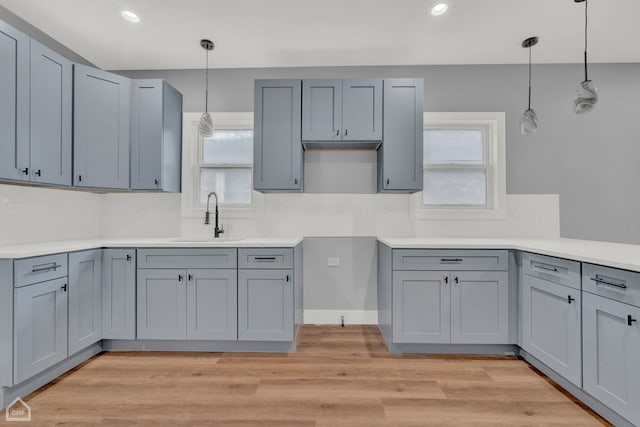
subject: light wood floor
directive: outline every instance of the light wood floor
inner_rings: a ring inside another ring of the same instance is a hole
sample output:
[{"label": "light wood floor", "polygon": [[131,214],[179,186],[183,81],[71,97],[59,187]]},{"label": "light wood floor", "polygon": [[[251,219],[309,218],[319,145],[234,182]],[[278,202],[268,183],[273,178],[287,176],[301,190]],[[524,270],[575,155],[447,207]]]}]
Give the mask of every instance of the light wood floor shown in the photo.
[{"label": "light wood floor", "polygon": [[479,426],[535,426],[548,425],[599,426],[607,424],[555,387],[553,383],[524,362],[513,357],[472,357],[460,356],[392,355],[387,352],[376,327],[370,326],[305,326],[296,354],[206,353],[105,353],[94,358],[25,399],[32,408],[32,425],[190,425],[274,427],[303,426]]}]

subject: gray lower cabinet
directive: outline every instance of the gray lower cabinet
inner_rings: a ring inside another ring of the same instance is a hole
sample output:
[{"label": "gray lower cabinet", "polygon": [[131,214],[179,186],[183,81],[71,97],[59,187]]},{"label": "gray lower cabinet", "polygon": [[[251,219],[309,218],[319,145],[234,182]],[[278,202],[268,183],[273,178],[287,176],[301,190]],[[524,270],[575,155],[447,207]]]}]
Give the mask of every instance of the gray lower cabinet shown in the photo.
[{"label": "gray lower cabinet", "polygon": [[62,56],[31,39],[30,82],[30,156],[29,178],[33,182],[69,186],[71,185],[72,135],[72,63]]},{"label": "gray lower cabinet", "polygon": [[79,64],[74,64],[74,110],[73,125],[74,139],[73,160],[74,164],[73,185],[77,187],[123,189],[128,189],[130,185],[130,116],[131,80],[125,77]]},{"label": "gray lower cabinet", "polygon": [[378,192],[413,192],[422,191],[423,181],[423,79],[384,79],[384,119],[383,142],[378,151]]},{"label": "gray lower cabinet", "polygon": [[135,303],[136,297],[136,251],[132,249],[104,249],[103,256],[102,302],[103,339],[135,339],[136,321],[136,307]]},{"label": "gray lower cabinet", "polygon": [[137,339],[174,339],[233,340],[237,339],[236,317],[237,269],[139,269],[137,276]]},{"label": "gray lower cabinet", "polygon": [[14,303],[13,262],[10,260],[0,260],[0,344],[0,383],[0,390],[4,387],[11,387],[13,384],[13,347],[12,343],[14,332],[13,328],[14,322],[14,313],[13,315]]},{"label": "gray lower cabinet", "polygon": [[293,270],[259,269],[239,269],[238,274],[238,339],[242,341],[292,341],[294,337],[294,279]]},{"label": "gray lower cabinet", "polygon": [[146,80],[133,80],[132,89],[131,122],[131,190],[159,190],[169,192],[181,192],[182,109],[182,95],[168,83],[159,79],[150,79]]},{"label": "gray lower cabinet", "polygon": [[29,37],[10,26],[0,21],[0,179],[19,181],[29,181],[29,82],[30,41]]},{"label": "gray lower cabinet", "polygon": [[520,319],[522,331],[521,345],[523,349],[562,376],[577,386],[582,387],[581,328],[581,291],[577,289],[528,275],[523,275],[521,281],[521,308]]},{"label": "gray lower cabinet", "polygon": [[383,115],[382,94],[382,79],[309,79],[303,81],[302,104],[302,138],[309,147],[314,141],[327,142],[333,142],[334,144],[325,144],[326,147],[335,147],[348,146],[348,142],[363,141],[382,141],[382,119]]},{"label": "gray lower cabinet", "polygon": [[67,307],[68,285],[67,278],[66,277],[16,288],[14,292],[14,382],[18,384],[63,360],[67,357]]},{"label": "gray lower cabinet", "polygon": [[102,249],[69,253],[69,281],[68,304],[68,354],[71,355],[103,339],[102,338]]},{"label": "gray lower cabinet", "polygon": [[273,191],[303,191],[303,150],[301,138],[301,80],[255,80],[254,113],[254,164],[253,177],[255,190],[264,192]]}]

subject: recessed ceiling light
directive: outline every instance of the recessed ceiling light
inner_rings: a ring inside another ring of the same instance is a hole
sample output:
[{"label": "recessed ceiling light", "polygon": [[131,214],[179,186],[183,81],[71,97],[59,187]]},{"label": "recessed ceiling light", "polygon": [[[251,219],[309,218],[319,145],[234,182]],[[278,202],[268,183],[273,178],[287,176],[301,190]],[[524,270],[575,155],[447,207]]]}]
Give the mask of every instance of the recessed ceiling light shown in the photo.
[{"label": "recessed ceiling light", "polygon": [[122,18],[130,22],[137,23],[141,20],[140,19],[139,16],[135,13],[131,11],[127,10],[122,10],[121,13]]},{"label": "recessed ceiling light", "polygon": [[443,1],[439,1],[434,4],[433,5],[431,9],[431,15],[436,16],[440,16],[444,14],[448,11],[449,7],[448,3]]}]

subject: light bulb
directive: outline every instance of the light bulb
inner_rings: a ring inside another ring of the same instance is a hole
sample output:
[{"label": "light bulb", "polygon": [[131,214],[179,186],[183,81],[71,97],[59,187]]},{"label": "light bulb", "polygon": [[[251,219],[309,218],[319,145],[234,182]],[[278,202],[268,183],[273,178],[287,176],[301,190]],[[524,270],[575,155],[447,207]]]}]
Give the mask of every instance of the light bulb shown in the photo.
[{"label": "light bulb", "polygon": [[594,107],[598,100],[597,89],[591,80],[585,80],[579,84],[574,100],[574,104],[575,112],[579,114],[585,113],[591,111]]},{"label": "light bulb", "polygon": [[199,124],[199,132],[202,137],[211,137],[213,134],[213,124],[211,116],[207,111],[201,116]]},{"label": "light bulb", "polygon": [[524,113],[520,121],[520,128],[522,134],[528,134],[536,132],[538,125],[538,121],[536,113],[533,109],[527,109]]},{"label": "light bulb", "polygon": [[445,2],[437,2],[432,6],[431,11],[430,13],[434,16],[440,16],[446,13],[449,7],[449,5]]}]

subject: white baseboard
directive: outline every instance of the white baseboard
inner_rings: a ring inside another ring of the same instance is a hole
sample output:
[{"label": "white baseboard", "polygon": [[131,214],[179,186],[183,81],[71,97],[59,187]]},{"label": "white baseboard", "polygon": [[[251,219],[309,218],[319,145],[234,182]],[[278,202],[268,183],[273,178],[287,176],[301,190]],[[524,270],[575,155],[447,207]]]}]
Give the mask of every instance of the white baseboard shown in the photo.
[{"label": "white baseboard", "polygon": [[350,324],[367,325],[374,325],[378,323],[378,314],[377,310],[304,310],[304,323],[307,324],[333,325],[337,325],[341,324],[341,316],[344,316],[344,323],[348,325]]}]

